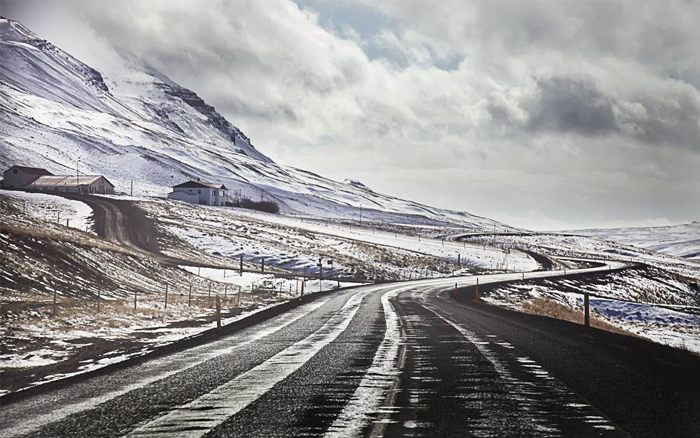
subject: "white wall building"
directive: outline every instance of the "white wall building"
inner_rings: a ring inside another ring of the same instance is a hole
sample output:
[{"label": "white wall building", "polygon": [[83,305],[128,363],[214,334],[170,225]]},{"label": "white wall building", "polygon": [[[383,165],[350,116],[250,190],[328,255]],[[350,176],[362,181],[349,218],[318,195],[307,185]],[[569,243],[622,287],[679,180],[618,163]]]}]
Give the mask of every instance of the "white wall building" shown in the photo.
[{"label": "white wall building", "polygon": [[28,189],[44,191],[65,192],[83,194],[114,194],[114,185],[103,176],[99,175],[61,176],[52,176],[41,176],[25,187]]},{"label": "white wall building", "polygon": [[15,165],[6,170],[3,175],[3,188],[18,188],[27,186],[33,182],[41,176],[50,176],[53,174],[45,169],[21,166]]},{"label": "white wall building", "polygon": [[224,185],[208,183],[196,181],[189,181],[172,187],[173,192],[168,194],[168,198],[180,200],[191,203],[207,205],[223,206],[227,198],[228,189]]}]

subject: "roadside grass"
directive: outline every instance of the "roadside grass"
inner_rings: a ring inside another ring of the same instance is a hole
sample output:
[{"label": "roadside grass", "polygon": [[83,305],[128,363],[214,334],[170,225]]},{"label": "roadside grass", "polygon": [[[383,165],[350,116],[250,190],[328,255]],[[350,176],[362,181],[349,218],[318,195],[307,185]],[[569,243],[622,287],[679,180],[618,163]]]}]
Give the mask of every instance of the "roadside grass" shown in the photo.
[{"label": "roadside grass", "polygon": [[[524,313],[543,316],[567,321],[579,324],[584,324],[584,316],[583,309],[569,307],[553,300],[541,297],[535,297],[522,303],[522,309]],[[592,327],[610,332],[628,336],[639,337],[637,334],[627,331],[596,317],[594,312],[591,311],[590,318],[590,323]]]}]

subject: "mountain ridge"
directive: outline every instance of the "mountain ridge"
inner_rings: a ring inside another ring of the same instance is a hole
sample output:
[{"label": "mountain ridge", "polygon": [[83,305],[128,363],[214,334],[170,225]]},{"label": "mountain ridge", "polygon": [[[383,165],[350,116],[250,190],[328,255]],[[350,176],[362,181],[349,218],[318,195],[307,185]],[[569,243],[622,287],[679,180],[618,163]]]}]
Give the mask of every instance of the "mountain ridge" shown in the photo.
[{"label": "mountain ridge", "polygon": [[77,164],[82,172],[105,174],[123,191],[134,181],[135,194],[142,196],[165,196],[169,187],[184,180],[198,178],[223,182],[229,188],[252,198],[274,199],[285,212],[351,219],[361,216],[366,220],[442,226],[451,225],[476,229],[513,229],[507,225],[465,212],[436,208],[371,191],[363,185],[334,181],[308,171],[277,164],[253,146],[247,136],[193,91],[181,86],[153,68],[126,61],[115,71],[99,71],[83,63],[49,42],[38,37],[18,22],[4,18],[0,20],[0,55],[4,61],[0,68],[0,149],[0,163],[6,167],[16,164],[44,167],[55,173],[74,172]]}]

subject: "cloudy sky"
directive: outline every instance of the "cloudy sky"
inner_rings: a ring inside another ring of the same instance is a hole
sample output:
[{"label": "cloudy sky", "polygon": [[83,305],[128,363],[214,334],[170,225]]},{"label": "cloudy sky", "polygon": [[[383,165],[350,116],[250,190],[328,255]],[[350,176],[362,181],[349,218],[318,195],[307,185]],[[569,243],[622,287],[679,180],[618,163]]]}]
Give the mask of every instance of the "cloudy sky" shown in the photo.
[{"label": "cloudy sky", "polygon": [[662,225],[700,219],[700,2],[511,1],[331,0],[191,1],[0,1],[0,14],[19,20],[40,35],[106,74],[120,58],[141,59],[202,96],[251,138],[256,147],[279,163],[305,168],[335,179],[354,178],[379,191],[442,207],[461,209],[535,230],[626,225]]}]

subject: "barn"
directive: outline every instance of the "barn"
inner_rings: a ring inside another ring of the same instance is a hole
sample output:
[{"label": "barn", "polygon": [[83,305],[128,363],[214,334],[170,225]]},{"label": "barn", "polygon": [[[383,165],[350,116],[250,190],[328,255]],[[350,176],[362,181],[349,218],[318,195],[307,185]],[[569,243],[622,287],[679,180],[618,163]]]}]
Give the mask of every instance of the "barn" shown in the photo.
[{"label": "barn", "polygon": [[25,187],[28,189],[42,191],[65,192],[83,194],[114,194],[114,185],[102,175],[59,176],[53,175],[48,176],[41,176]]},{"label": "barn", "polygon": [[14,165],[6,170],[3,177],[3,188],[17,188],[24,187],[30,184],[40,177],[43,176],[49,176],[54,175],[46,169]]}]

